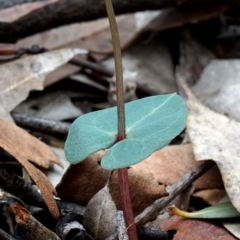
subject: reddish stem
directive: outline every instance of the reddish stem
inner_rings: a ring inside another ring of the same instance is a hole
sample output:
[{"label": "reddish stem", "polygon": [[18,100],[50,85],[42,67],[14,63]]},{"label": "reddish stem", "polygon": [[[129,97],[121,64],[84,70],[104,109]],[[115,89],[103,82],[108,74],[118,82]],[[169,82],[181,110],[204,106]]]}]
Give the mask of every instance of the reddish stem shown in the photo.
[{"label": "reddish stem", "polygon": [[129,238],[131,240],[136,240],[138,239],[137,234],[137,230],[133,215],[132,206],[130,196],[129,186],[128,175],[128,169],[126,168],[122,168],[124,169],[118,169],[118,180],[120,189],[120,193],[122,202],[123,211]]}]

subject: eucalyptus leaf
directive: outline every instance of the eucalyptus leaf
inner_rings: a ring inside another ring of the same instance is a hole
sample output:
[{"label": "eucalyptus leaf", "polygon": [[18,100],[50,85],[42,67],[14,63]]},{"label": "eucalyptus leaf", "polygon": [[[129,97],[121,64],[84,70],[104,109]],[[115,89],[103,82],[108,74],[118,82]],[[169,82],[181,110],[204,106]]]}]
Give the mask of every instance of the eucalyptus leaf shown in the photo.
[{"label": "eucalyptus leaf", "polygon": [[225,202],[220,204],[208,207],[196,212],[191,212],[191,213],[183,211],[174,206],[170,206],[169,209],[173,214],[183,217],[187,218],[191,218],[210,219],[217,219],[240,217],[240,214],[232,204],[231,202]]},{"label": "eucalyptus leaf", "polygon": [[65,146],[65,153],[68,160],[74,164],[81,162],[89,155],[99,150],[109,148],[111,149],[102,158],[101,164],[104,168],[112,170],[112,169],[123,168],[137,163],[143,160],[157,150],[161,149],[166,145],[184,129],[187,117],[187,109],[184,100],[176,94],[168,94],[149,97],[138,100],[125,104],[126,124],[126,130],[127,138],[115,144],[117,133],[117,111],[116,107],[94,112],[80,116],[71,126]]}]

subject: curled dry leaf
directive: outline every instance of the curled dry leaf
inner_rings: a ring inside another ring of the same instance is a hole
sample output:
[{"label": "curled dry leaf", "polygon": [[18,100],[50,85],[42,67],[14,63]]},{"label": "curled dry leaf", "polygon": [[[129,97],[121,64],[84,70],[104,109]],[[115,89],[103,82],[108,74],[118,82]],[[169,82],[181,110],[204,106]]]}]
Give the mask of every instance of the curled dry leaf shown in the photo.
[{"label": "curled dry leaf", "polygon": [[199,102],[187,86],[183,79],[179,77],[178,80],[179,85],[183,94],[187,100],[187,105],[189,109],[189,114],[187,124],[187,131],[193,145],[193,150],[196,160],[206,160],[211,159],[215,161],[219,168],[222,176],[226,191],[228,194],[235,208],[240,212],[240,205],[239,201],[240,195],[239,180],[240,164],[239,160],[240,144],[240,123],[230,119],[227,117],[211,110],[206,107]]},{"label": "curled dry leaf", "polygon": [[55,163],[61,166],[60,162],[53,153],[48,146],[36,138],[32,136],[22,129],[11,123],[5,120],[0,118],[0,147],[16,158],[19,162],[26,170],[30,176],[39,188],[46,203],[49,209],[53,216],[57,218],[59,214],[57,206],[52,194],[56,193],[55,189],[44,174],[34,166],[31,162],[39,166],[44,168],[48,168],[51,162]]},{"label": "curled dry leaf", "polygon": [[60,0],[45,0],[45,1],[29,3],[22,4],[18,5],[8,8],[1,10],[0,11],[0,22],[9,22],[9,23],[13,22],[35,10],[36,10],[45,6],[53,3],[58,1]]},{"label": "curled dry leaf", "polygon": [[[81,204],[86,205],[93,196],[101,189],[105,186],[109,173],[109,171],[101,167],[99,163],[105,151],[101,151],[91,155],[82,162],[76,165],[70,165],[70,166],[64,175],[61,182],[57,185],[56,189],[58,193],[58,196],[65,200],[66,200]],[[153,177],[151,173],[140,171],[136,171],[129,167],[129,176],[131,197],[132,201],[134,214],[138,214],[146,207],[150,205],[153,201],[166,195],[165,189],[163,185],[158,183]],[[114,171],[111,179],[110,188],[110,192],[113,199],[116,204],[117,208],[120,209],[121,205],[118,181],[117,171]]]},{"label": "curled dry leaf", "polygon": [[31,90],[43,90],[43,82],[46,75],[58,67],[66,63],[77,54],[84,54],[88,52],[80,49],[62,49],[49,52],[32,56],[31,56],[8,63],[4,64],[0,66],[1,77],[0,86],[0,101],[4,108],[9,112],[15,108],[18,104],[26,98]]},{"label": "curled dry leaf", "polygon": [[235,240],[238,238],[233,237],[227,230],[220,226],[214,223],[200,220],[185,219],[177,216],[174,216],[164,221],[161,225],[161,229],[164,230],[176,230],[177,232],[174,236],[173,240],[182,240],[180,239],[189,240],[195,239],[216,240]]},{"label": "curled dry leaf", "polygon": [[86,208],[83,218],[83,224],[84,226],[89,232],[94,239],[101,240],[105,240],[115,232],[117,231],[117,210],[115,205],[109,192],[109,188],[107,184],[103,189],[102,189],[95,195],[93,197],[89,202]]}]

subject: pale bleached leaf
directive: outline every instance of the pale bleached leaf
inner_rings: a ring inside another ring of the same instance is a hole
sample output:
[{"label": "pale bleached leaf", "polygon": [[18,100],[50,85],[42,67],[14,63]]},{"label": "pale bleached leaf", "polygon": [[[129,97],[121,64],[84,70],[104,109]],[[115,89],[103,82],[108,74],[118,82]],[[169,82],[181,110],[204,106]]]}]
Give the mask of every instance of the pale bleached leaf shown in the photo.
[{"label": "pale bleached leaf", "polygon": [[186,97],[189,113],[187,123],[187,131],[193,145],[193,150],[196,160],[214,160],[217,164],[220,170],[226,190],[235,208],[240,212],[240,204],[239,200],[240,196],[240,190],[239,186],[240,176],[239,178],[240,166],[239,156],[240,150],[240,123],[225,116],[215,112],[206,107],[199,102],[187,86],[183,79],[179,78],[178,80],[181,90]]},{"label": "pale bleached leaf", "polygon": [[0,70],[1,74],[0,79],[0,101],[4,108],[8,111],[12,110],[22,101],[27,98],[28,95],[31,90],[43,90],[43,82],[47,74],[64,64],[78,54],[86,54],[87,51],[80,49],[62,49],[49,52],[45,53],[26,57],[0,66]]},{"label": "pale bleached leaf", "polygon": [[232,59],[230,60],[215,60],[211,61],[203,71],[199,80],[194,86],[192,90],[198,99],[207,106],[211,109],[217,112],[222,113],[226,115],[235,120],[240,121],[240,66],[240,59]]}]

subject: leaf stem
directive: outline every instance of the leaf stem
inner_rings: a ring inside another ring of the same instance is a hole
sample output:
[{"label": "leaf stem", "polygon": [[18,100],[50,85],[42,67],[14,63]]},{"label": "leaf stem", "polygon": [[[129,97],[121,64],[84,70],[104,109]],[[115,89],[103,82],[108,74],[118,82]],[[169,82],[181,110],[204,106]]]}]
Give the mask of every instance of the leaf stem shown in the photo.
[{"label": "leaf stem", "polygon": [[118,122],[118,138],[117,140],[119,141],[126,138],[125,125],[125,112],[124,108],[123,89],[123,78],[122,63],[121,50],[119,36],[116,20],[112,4],[112,0],[105,0],[105,3],[108,16],[109,20],[112,37],[114,55],[115,65],[116,79],[117,99]]},{"label": "leaf stem", "polygon": [[[117,142],[122,140],[126,138],[125,118],[125,114],[123,94],[123,76],[122,65],[121,50],[118,30],[115,16],[112,4],[112,0],[105,0],[106,8],[109,20],[112,37],[113,46],[115,63],[116,80],[117,98],[117,103],[118,125],[118,129]],[[119,184],[123,210],[126,224],[128,230],[129,240],[138,240],[137,233],[136,225],[134,219],[131,202],[130,195],[129,187],[128,172],[127,167],[122,169],[118,169],[118,180]]]}]

